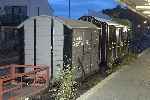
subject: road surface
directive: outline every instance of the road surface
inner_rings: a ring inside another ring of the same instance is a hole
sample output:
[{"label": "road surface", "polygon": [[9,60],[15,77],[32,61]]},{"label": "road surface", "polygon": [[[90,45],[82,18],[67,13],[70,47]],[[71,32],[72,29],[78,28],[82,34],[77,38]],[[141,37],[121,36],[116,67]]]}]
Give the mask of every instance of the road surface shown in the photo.
[{"label": "road surface", "polygon": [[148,50],[147,50],[139,56],[139,58],[133,63],[127,66],[122,66],[124,67],[120,70],[114,73],[101,82],[96,86],[84,94],[79,98],[76,100],[150,100],[150,49]]}]

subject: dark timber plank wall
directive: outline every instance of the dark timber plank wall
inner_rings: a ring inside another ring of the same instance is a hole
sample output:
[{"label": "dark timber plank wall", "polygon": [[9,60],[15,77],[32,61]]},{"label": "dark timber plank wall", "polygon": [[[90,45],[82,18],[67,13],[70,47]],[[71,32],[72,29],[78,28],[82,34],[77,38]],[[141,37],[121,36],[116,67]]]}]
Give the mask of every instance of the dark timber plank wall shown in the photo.
[{"label": "dark timber plank wall", "polygon": [[100,45],[99,43],[100,47],[99,46],[100,51],[99,49],[100,55],[99,53],[100,57],[99,56],[100,59],[100,64],[99,62],[100,72],[103,74],[105,74],[106,70],[110,67],[106,64],[108,64],[107,60],[108,56],[108,50],[109,46],[108,41],[109,43],[108,38],[108,29],[109,27],[107,23],[103,22],[100,21],[91,16],[84,16],[78,19],[80,20],[87,21],[92,23],[99,27],[100,28],[102,28],[102,31],[100,33],[100,40],[99,41]]},{"label": "dark timber plank wall", "polygon": [[64,46],[63,50],[64,54],[63,55],[63,59],[64,63],[63,64],[64,68],[66,68],[66,65],[71,65],[72,63],[72,38],[73,30],[69,29],[65,24],[64,27]]}]

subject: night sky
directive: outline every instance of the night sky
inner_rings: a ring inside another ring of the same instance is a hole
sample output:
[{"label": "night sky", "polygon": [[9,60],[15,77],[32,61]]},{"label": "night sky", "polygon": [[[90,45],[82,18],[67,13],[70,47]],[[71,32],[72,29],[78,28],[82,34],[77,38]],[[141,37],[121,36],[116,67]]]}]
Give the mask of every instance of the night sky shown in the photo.
[{"label": "night sky", "polygon": [[[89,9],[90,10],[99,11],[103,9],[110,8],[112,8],[116,6],[117,4],[118,3],[114,0],[71,0],[71,17],[74,18],[78,18],[83,15],[87,13]],[[50,4],[51,2],[52,7],[54,10],[54,15],[59,16],[68,17],[68,0],[49,0]]]}]

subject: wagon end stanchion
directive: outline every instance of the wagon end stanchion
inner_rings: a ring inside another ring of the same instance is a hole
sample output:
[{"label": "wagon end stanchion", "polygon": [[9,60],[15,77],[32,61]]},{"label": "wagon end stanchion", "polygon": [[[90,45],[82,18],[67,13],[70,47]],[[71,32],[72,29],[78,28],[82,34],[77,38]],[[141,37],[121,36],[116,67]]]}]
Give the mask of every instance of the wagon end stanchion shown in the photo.
[{"label": "wagon end stanchion", "polygon": [[0,76],[0,100],[3,100],[3,87],[2,84],[3,86],[3,82]]}]

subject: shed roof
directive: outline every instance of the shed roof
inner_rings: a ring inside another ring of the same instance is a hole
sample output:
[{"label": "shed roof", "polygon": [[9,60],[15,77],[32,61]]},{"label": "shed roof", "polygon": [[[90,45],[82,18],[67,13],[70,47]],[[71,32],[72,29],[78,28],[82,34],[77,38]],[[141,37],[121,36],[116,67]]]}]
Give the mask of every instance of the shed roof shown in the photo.
[{"label": "shed roof", "polygon": [[65,20],[63,20],[65,24],[66,25],[72,28],[91,28],[92,29],[93,28],[98,29],[100,28],[95,25],[89,22],[87,22],[79,20],[63,19]]},{"label": "shed roof", "polygon": [[101,18],[97,17],[94,17],[95,19],[100,21],[105,22],[109,25],[114,25],[116,27],[125,27],[125,26],[117,23],[113,21]]},{"label": "shed roof", "polygon": [[32,20],[39,18],[44,18],[45,17],[51,19],[53,17],[51,16],[45,15],[41,15],[39,16],[34,16],[27,19],[19,25],[18,26],[17,28],[19,28],[23,26],[25,24]]},{"label": "shed roof", "polygon": [[96,29],[100,29],[100,28],[93,24],[92,23],[79,20],[67,19],[53,16],[41,15],[42,16],[37,16],[30,18],[26,20],[17,27],[19,28],[23,26],[23,25],[29,21],[34,19],[43,17],[44,18],[45,17],[50,19],[53,18],[54,20],[58,20],[60,23],[64,24],[70,28],[87,28]]}]

